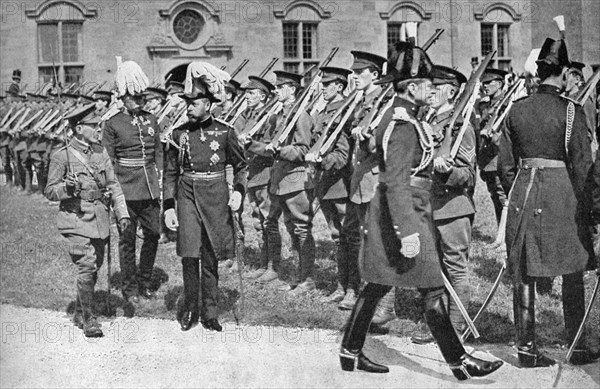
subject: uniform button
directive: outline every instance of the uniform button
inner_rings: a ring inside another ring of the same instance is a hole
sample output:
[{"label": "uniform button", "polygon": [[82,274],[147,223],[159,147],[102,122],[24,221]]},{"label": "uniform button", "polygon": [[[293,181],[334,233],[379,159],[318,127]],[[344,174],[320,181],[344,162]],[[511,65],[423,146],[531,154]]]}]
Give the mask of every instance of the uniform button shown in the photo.
[{"label": "uniform button", "polygon": [[193,163],[190,163],[190,166],[193,166]]},{"label": "uniform button", "polygon": [[445,193],[449,193],[449,190],[447,189],[445,189]]},{"label": "uniform button", "polygon": [[515,212],[517,212],[521,211],[520,210],[519,206],[518,208],[517,206],[515,210],[517,211]]},{"label": "uniform button", "polygon": [[542,209],[536,209],[535,211],[535,215],[538,215],[542,213]]}]

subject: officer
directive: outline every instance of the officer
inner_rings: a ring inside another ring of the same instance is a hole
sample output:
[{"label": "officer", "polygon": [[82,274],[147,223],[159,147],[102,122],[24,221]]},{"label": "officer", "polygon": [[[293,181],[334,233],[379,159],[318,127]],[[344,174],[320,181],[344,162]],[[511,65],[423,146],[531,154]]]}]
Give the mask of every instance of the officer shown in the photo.
[{"label": "officer", "polygon": [[94,114],[94,105],[90,104],[66,117],[73,129],[74,135],[68,146],[62,147],[51,156],[48,184],[45,189],[45,196],[51,201],[61,201],[57,218],[57,226],[60,233],[65,238],[71,259],[78,266],[77,285],[77,299],[73,323],[82,329],[86,337],[103,337],[101,326],[95,318],[93,310],[93,296],[99,270],[104,259],[104,249],[109,233],[109,205],[112,205],[121,230],[127,229],[130,223],[124,196],[120,186],[116,179],[110,159],[103,147],[98,142],[101,131],[99,127],[100,117]]},{"label": "officer", "polygon": [[387,367],[370,361],[362,352],[367,332],[378,302],[393,286],[418,288],[424,300],[423,313],[442,354],[457,379],[461,380],[490,374],[502,365],[503,361],[487,362],[467,354],[451,323],[443,301],[444,289],[440,265],[440,256],[434,241],[430,201],[431,173],[434,144],[432,134],[415,119],[419,108],[427,104],[432,86],[431,75],[432,65],[427,55],[422,49],[405,42],[399,42],[389,51],[388,74],[381,82],[393,82],[396,93],[391,108],[386,111],[376,131],[376,153],[380,167],[379,184],[370,206],[368,223],[364,235],[364,245],[361,257],[361,274],[367,283],[361,292],[346,326],[341,346],[340,359],[342,370],[351,371],[355,368],[369,372],[384,373],[389,371]]},{"label": "officer", "polygon": [[[348,190],[352,173],[351,150],[349,140],[351,121],[350,119],[344,128],[338,135],[332,147],[322,155],[310,153],[306,155],[306,160],[313,163],[315,167],[314,179],[315,193],[328,225],[331,237],[335,244],[335,249],[332,256],[337,260],[342,259],[339,255],[340,235],[346,214],[346,205],[348,201]],[[343,92],[347,85],[349,76],[354,72],[348,69],[333,67],[323,67],[321,80],[325,105],[321,112],[316,111],[314,116],[315,128],[311,144],[317,143],[336,112],[344,103],[344,97]],[[344,258],[342,263],[338,264],[338,286],[335,292],[326,298],[323,302],[339,303],[338,308],[350,310],[355,302],[358,290],[354,284],[348,285],[346,258]],[[336,128],[341,118],[340,114],[329,129],[328,134],[332,133]]]},{"label": "officer", "polygon": [[[218,321],[218,270],[217,257],[230,258],[234,255],[233,221],[228,206],[234,212],[239,209],[245,188],[245,163],[243,153],[232,127],[210,115],[211,105],[218,101],[209,91],[207,85],[199,79],[194,79],[192,92],[183,95],[188,103],[187,111],[189,122],[173,131],[173,141],[176,147],[171,147],[167,153],[163,185],[164,189],[165,224],[174,231],[178,226],[177,255],[182,257],[184,292],[184,307],[178,314],[178,320],[183,331],[191,329],[200,317],[204,328],[217,331],[223,330]],[[224,167],[231,163],[235,175],[234,191],[230,197]],[[198,308],[198,295],[201,289],[201,313]]]},{"label": "officer", "polygon": [[[247,192],[253,217],[256,221],[255,228],[262,233],[261,260],[259,268],[249,272],[244,276],[249,279],[257,279],[266,271],[269,263],[268,250],[268,239],[265,227],[265,223],[271,207],[271,201],[268,191],[271,167],[274,161],[273,156],[263,156],[247,151],[245,155],[248,165]],[[247,108],[234,123],[237,133],[240,134],[239,139],[241,145],[250,144],[250,139],[242,132],[253,128],[266,112],[265,105],[274,90],[275,86],[265,79],[255,76],[248,76],[249,81],[242,86],[247,104]],[[261,140],[269,126],[265,125],[253,135],[252,139]]]},{"label": "officer", "polygon": [[[163,168],[163,149],[160,140],[160,132],[155,116],[142,109],[145,102],[144,94],[140,92],[133,95],[128,92],[121,96],[125,109],[109,119],[104,126],[102,142],[115,166],[115,173],[123,190],[132,222],[131,227],[120,232],[119,254],[122,277],[122,293],[125,299],[137,303],[140,296],[146,299],[153,299],[155,294],[151,286],[151,279],[158,246],[160,222],[160,203],[159,175]],[[139,270],[136,266],[136,230],[139,221],[143,232],[143,241],[140,253]]]},{"label": "officer", "polygon": [[497,145],[490,135],[482,131],[488,122],[493,116],[502,101],[504,94],[503,90],[505,78],[508,73],[502,70],[490,68],[485,71],[481,78],[482,87],[485,97],[481,99],[475,108],[476,116],[476,129],[478,132],[478,146],[477,161],[480,171],[480,176],[485,183],[492,200],[497,221],[499,223],[503,208],[507,202],[507,197],[498,177],[497,158]]},{"label": "officer", "polygon": [[[537,277],[563,276],[562,295],[564,318],[569,342],[573,341],[585,311],[583,272],[586,268],[592,249],[589,237],[580,232],[587,230],[589,222],[582,211],[587,201],[586,180],[592,163],[590,144],[585,115],[581,108],[561,96],[566,86],[566,75],[570,63],[565,41],[547,38],[536,61],[541,82],[535,94],[515,102],[505,121],[500,141],[499,160],[502,183],[507,192],[512,188],[506,228],[506,245],[508,252],[508,268],[513,278],[513,301],[519,363],[523,367],[541,367],[553,365],[555,361],[545,355],[537,348],[535,336],[535,286]],[[599,357],[588,350],[584,335],[577,345],[571,361],[574,365],[588,363]]]},{"label": "officer", "polygon": [[[467,269],[472,227],[475,211],[474,203],[476,140],[473,127],[468,123],[460,144],[455,159],[448,159],[438,156],[433,160],[434,170],[431,197],[436,242],[441,253],[443,269],[465,308],[470,304],[470,286]],[[434,65],[432,81],[436,91],[429,105],[435,112],[432,122],[434,132],[440,129],[442,141],[445,132],[444,128],[437,128],[439,124],[453,115],[455,99],[461,85],[468,81],[463,74],[451,68]],[[452,323],[457,333],[462,334],[468,327],[454,300],[448,296],[448,312]],[[431,334],[418,334],[410,338],[415,343],[427,343],[433,341]],[[454,143],[464,122],[458,119],[451,135]]]},{"label": "officer", "polygon": [[[256,154],[275,158],[271,171],[269,193],[271,197],[271,208],[265,224],[267,232],[267,244],[269,260],[269,269],[255,281],[262,283],[276,282],[280,290],[287,291],[294,295],[306,294],[316,288],[313,276],[315,255],[315,244],[312,232],[313,211],[312,207],[313,193],[313,184],[308,175],[304,157],[309,148],[313,124],[308,112],[301,112],[288,137],[282,141],[280,147],[274,148],[271,142],[278,131],[288,125],[287,118],[292,116],[291,112],[302,79],[301,75],[284,71],[275,71],[276,78],[275,91],[276,98],[283,104],[283,110],[270,118],[266,136],[261,141],[253,140],[246,146],[248,150]],[[292,240],[292,255],[298,259],[299,266],[290,283],[277,282],[279,276],[281,257],[281,237],[279,231],[279,220],[282,215]]]}]

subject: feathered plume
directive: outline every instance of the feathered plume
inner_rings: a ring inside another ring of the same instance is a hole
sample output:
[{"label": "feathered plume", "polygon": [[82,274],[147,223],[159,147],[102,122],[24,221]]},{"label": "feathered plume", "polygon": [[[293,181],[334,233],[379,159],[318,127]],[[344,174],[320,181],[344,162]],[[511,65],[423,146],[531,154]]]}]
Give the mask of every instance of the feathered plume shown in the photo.
[{"label": "feathered plume", "polygon": [[230,74],[208,63],[198,61],[190,63],[187,67],[184,92],[189,93],[192,91],[193,79],[200,78],[207,84],[210,92],[216,97],[222,101],[225,101],[225,91],[224,84],[231,79]]},{"label": "feathered plume", "polygon": [[115,76],[115,85],[117,89],[118,97],[121,97],[128,93],[132,95],[138,94],[144,91],[149,85],[149,80],[139,65],[133,61],[122,61],[122,57],[116,55],[117,65],[117,70]]},{"label": "feathered plume", "polygon": [[564,16],[562,15],[560,15],[553,18],[559,30],[561,39],[565,39],[566,33],[566,29],[565,25]]},{"label": "feathered plume", "polygon": [[536,48],[531,51],[524,65],[524,69],[526,74],[534,77],[537,76],[537,66],[536,61],[538,58],[541,50],[540,48]]}]

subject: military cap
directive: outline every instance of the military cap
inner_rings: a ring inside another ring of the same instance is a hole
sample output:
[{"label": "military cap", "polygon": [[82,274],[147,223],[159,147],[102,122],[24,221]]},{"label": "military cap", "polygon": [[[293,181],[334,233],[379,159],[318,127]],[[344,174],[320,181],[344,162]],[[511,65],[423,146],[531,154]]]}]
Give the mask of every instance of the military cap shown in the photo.
[{"label": "military cap", "polygon": [[68,93],[61,93],[61,95],[60,96],[64,98],[77,99],[79,98],[79,95]]},{"label": "military cap", "polygon": [[268,81],[262,78],[255,76],[248,76],[249,81],[240,87],[243,89],[256,89],[263,90],[266,94],[270,94],[276,87]]},{"label": "military cap", "polygon": [[20,69],[15,69],[14,71],[13,69],[12,79],[18,79],[20,82],[22,74]]},{"label": "military cap", "polygon": [[224,88],[227,90],[229,90],[235,93],[235,92],[239,91],[241,86],[239,82],[232,79],[224,83]]},{"label": "military cap", "polygon": [[94,102],[95,100],[96,99],[91,96],[85,95],[83,94],[78,95],[82,102]]},{"label": "military cap", "polygon": [[387,66],[387,72],[385,76],[374,84],[381,84],[412,79],[427,78],[432,78],[432,74],[433,64],[423,49],[409,42],[399,41],[391,47],[388,53]]},{"label": "military cap", "polygon": [[444,66],[438,65],[434,65],[432,76],[433,84],[436,85],[450,84],[459,87],[463,83],[467,83],[467,78],[463,74],[452,68]]},{"label": "military cap", "polygon": [[594,73],[595,72],[599,69],[597,68],[600,68],[600,64],[593,64],[591,65],[590,65]]},{"label": "military cap", "polygon": [[35,101],[38,102],[42,100],[44,100],[48,97],[42,95],[36,94],[29,92],[27,92],[26,95],[31,101]]},{"label": "military cap", "polygon": [[350,51],[354,58],[354,61],[350,69],[354,71],[355,70],[361,70],[370,67],[375,67],[381,72],[386,61],[386,58],[378,55],[362,51]]},{"label": "military cap", "polygon": [[145,95],[147,99],[151,99],[158,98],[162,100],[166,99],[168,95],[168,91],[161,88],[149,87],[144,91],[144,95]]},{"label": "military cap", "polygon": [[184,91],[184,85],[182,82],[174,81],[175,80],[167,82],[167,83],[166,87],[169,94],[176,94],[183,93]]},{"label": "military cap", "polygon": [[558,40],[554,40],[547,37],[541,49],[536,63],[545,63],[549,65],[553,65],[558,67],[569,66],[571,65],[568,55],[566,44],[562,39]]},{"label": "military cap", "polygon": [[220,99],[213,95],[210,91],[207,84],[199,78],[194,78],[192,82],[192,90],[188,93],[180,94],[180,97],[189,102],[199,99],[203,98],[207,98],[211,102],[220,102]]},{"label": "military cap", "polygon": [[481,83],[486,83],[491,81],[496,80],[503,82],[505,81],[505,76],[509,73],[503,70],[491,68],[487,68],[484,72],[481,78]]},{"label": "military cap", "polygon": [[95,125],[100,123],[101,117],[95,113],[96,111],[94,103],[90,103],[79,108],[74,111],[68,115],[65,116],[65,118],[69,123],[73,127],[80,124],[91,125]]},{"label": "military cap", "polygon": [[95,91],[93,94],[94,99],[97,100],[104,100],[108,102],[109,102],[113,99],[112,98],[113,93],[110,91]]},{"label": "military cap", "polygon": [[570,70],[570,72],[574,72],[578,74],[583,78],[583,69],[584,69],[586,65],[585,64],[581,62],[571,61]]},{"label": "military cap", "polygon": [[341,82],[345,84],[348,82],[348,76],[353,72],[347,69],[336,67],[321,67],[320,69],[323,73],[321,81],[323,83],[327,83],[333,81],[337,81]]},{"label": "military cap", "polygon": [[274,72],[276,76],[276,86],[279,86],[288,83],[298,86],[300,87],[303,76],[299,74],[294,73],[285,71],[277,70],[278,71],[274,71]]}]

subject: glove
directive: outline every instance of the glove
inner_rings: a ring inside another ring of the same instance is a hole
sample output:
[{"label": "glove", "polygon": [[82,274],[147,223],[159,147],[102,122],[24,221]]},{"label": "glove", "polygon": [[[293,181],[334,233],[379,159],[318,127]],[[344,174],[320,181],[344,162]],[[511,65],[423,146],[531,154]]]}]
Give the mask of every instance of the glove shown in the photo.
[{"label": "glove", "polygon": [[165,223],[166,227],[173,231],[176,231],[179,225],[177,215],[175,211],[176,210],[172,208],[167,210],[164,213]]},{"label": "glove", "polygon": [[65,182],[66,188],[69,193],[73,193],[76,194],[80,192],[81,190],[81,183],[78,178],[76,174],[72,173],[68,173],[65,178]]},{"label": "glove", "polygon": [[118,225],[120,232],[127,230],[131,225],[131,220],[128,218],[122,218],[121,220],[120,218]]},{"label": "glove", "polygon": [[238,191],[233,191],[230,196],[228,204],[232,211],[237,212],[240,208],[242,201],[242,194]]},{"label": "glove", "polygon": [[415,233],[401,239],[401,249],[400,251],[403,256],[407,258],[413,258],[420,253],[420,244],[419,233]]}]

